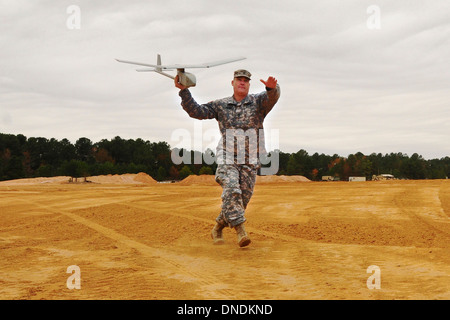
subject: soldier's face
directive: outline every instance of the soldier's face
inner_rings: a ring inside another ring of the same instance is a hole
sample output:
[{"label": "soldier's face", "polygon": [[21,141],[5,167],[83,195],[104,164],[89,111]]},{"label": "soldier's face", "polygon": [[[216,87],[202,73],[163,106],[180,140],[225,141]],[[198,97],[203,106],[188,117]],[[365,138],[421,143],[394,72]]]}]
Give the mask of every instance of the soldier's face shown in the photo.
[{"label": "soldier's face", "polygon": [[244,77],[233,78],[232,84],[234,91],[234,93],[240,96],[244,95],[245,96],[248,94],[250,86],[250,81],[248,78]]}]

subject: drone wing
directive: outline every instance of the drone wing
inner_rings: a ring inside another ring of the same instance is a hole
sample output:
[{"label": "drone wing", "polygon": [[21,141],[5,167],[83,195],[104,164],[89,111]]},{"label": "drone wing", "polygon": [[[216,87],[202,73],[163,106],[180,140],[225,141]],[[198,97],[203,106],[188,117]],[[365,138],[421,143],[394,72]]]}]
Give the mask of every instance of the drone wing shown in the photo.
[{"label": "drone wing", "polygon": [[191,64],[181,65],[183,64],[167,65],[161,66],[162,69],[170,70],[177,69],[201,68],[208,68],[229,63],[246,59],[245,57],[239,57],[235,58],[223,60],[211,62],[199,64]]},{"label": "drone wing", "polygon": [[[229,63],[246,59],[245,57],[238,57],[236,58],[223,60],[206,63],[200,64],[190,64],[184,65],[180,64],[170,65],[159,65],[161,64],[156,65],[152,64],[137,62],[116,59],[118,62],[132,64],[142,66],[155,68],[157,70],[147,70],[150,71],[173,70],[177,69],[198,68],[208,68]],[[145,71],[143,70],[138,70],[141,71]]]},{"label": "drone wing", "polygon": [[158,65],[155,65],[146,63],[136,62],[124,60],[116,59],[116,61],[123,63],[125,63],[137,65],[143,66],[156,68],[160,68],[162,66]]}]

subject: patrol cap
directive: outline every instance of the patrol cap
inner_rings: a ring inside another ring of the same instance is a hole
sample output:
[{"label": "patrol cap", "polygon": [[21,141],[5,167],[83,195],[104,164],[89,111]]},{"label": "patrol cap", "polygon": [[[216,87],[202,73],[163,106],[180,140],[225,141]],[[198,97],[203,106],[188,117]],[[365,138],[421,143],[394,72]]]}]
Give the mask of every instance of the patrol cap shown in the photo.
[{"label": "patrol cap", "polygon": [[234,72],[234,78],[243,77],[245,77],[249,79],[250,81],[251,79],[251,73],[248,71],[243,69],[239,69]]}]

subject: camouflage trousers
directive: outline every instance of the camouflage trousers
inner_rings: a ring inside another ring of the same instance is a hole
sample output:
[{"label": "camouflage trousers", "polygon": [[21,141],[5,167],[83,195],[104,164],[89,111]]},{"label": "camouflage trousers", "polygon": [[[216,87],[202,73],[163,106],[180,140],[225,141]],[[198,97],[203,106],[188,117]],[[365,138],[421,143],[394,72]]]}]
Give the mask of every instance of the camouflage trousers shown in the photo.
[{"label": "camouflage trousers", "polygon": [[245,210],[252,196],[256,178],[256,172],[257,170],[255,165],[223,164],[219,164],[216,171],[215,180],[221,185],[223,190],[221,198],[222,198],[222,206],[221,211],[216,220],[219,223],[233,227],[242,223],[246,220],[244,216]]}]

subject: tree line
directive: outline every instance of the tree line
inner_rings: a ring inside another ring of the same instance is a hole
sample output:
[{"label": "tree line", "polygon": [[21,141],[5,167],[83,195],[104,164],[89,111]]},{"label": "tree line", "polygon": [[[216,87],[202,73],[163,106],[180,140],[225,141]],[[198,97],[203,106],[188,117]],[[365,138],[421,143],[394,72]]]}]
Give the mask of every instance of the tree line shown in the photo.
[{"label": "tree line", "polygon": [[[23,178],[60,176],[83,177],[101,175],[145,172],[158,181],[169,180],[180,180],[191,174],[214,174],[217,167],[217,163],[205,163],[204,159],[210,158],[212,151],[208,150],[204,152],[185,150],[173,150],[178,153],[186,152],[191,159],[190,164],[185,162],[178,164],[174,163],[171,156],[172,150],[167,142],[152,142],[141,139],[123,139],[118,136],[112,139],[103,139],[97,143],[83,137],[72,143],[67,139],[58,140],[54,138],[32,137],[28,138],[21,134],[16,135],[0,133],[0,180],[7,180]],[[268,154],[271,159],[279,159],[277,175],[301,175],[316,181],[321,180],[323,176],[331,176],[343,181],[352,176],[363,176],[370,180],[373,175],[392,174],[397,178],[412,179],[444,179],[450,176],[450,157],[428,160],[415,153],[410,156],[403,153],[377,154],[364,155],[360,152],[343,157],[336,154],[328,155],[315,153],[311,155],[302,149],[295,153],[285,153],[277,149]]]},{"label": "tree line", "polygon": [[279,175],[303,175],[312,180],[321,180],[323,176],[330,176],[335,178],[335,180],[348,180],[351,176],[360,177],[366,177],[367,180],[371,180],[373,176],[377,176],[383,174],[390,174],[399,179],[445,179],[450,177],[450,157],[446,157],[439,159],[426,160],[420,155],[415,153],[410,156],[402,152],[388,154],[374,153],[366,155],[360,152],[343,157],[336,154],[332,155],[333,156],[315,153],[311,155],[303,149],[291,154],[279,152],[280,166]]}]

